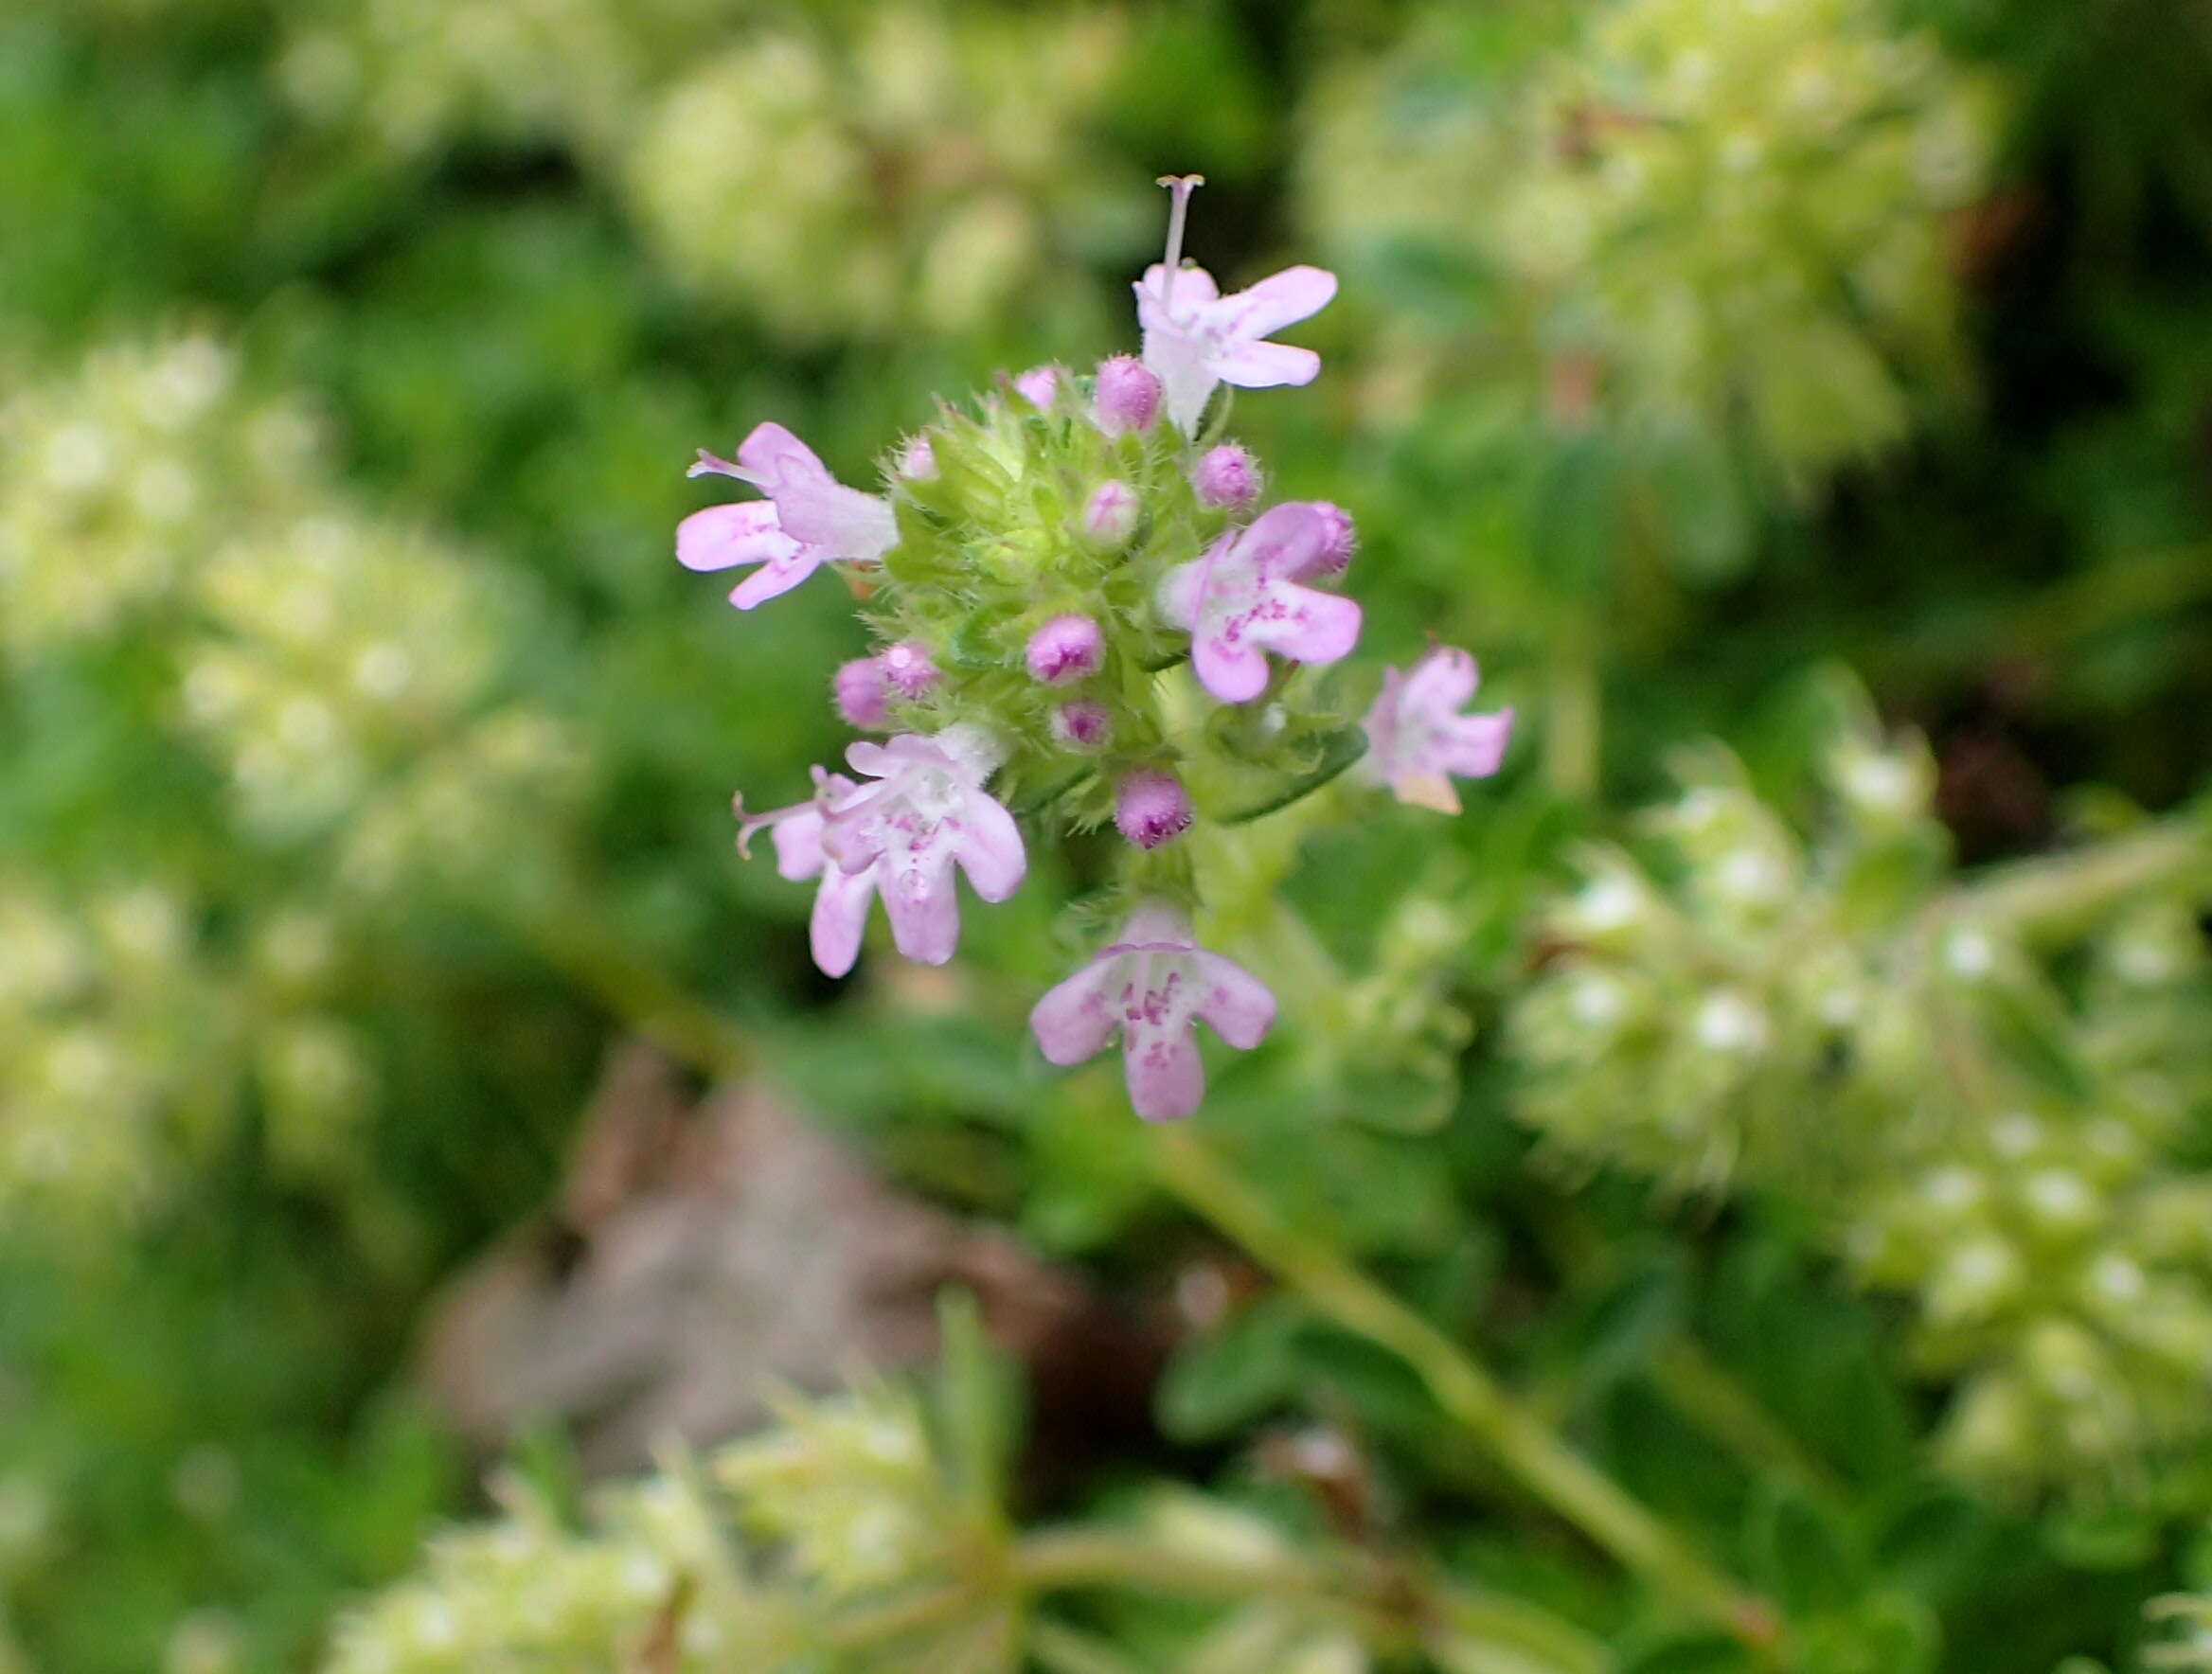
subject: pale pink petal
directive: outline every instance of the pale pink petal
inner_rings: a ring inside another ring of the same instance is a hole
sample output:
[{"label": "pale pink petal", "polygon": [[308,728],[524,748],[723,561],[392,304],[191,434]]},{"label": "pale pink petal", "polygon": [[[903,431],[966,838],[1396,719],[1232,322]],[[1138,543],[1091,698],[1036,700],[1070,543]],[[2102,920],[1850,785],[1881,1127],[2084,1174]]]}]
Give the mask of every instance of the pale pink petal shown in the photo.
[{"label": "pale pink petal", "polygon": [[824,870],[813,908],[810,927],[811,951],[819,970],[832,977],[843,977],[850,971],[857,960],[875,883],[873,868],[849,873],[832,864]]},{"label": "pale pink petal", "polygon": [[1251,565],[1261,574],[1296,579],[1321,565],[1338,536],[1338,513],[1326,503],[1286,502],[1268,508],[1236,538],[1237,561]]},{"label": "pale pink petal", "polygon": [[1236,339],[1225,344],[1207,361],[1212,373],[1222,382],[1245,388],[1262,388],[1311,383],[1320,371],[1321,360],[1314,350],[1269,342]]},{"label": "pale pink petal", "polygon": [[1444,772],[1469,777],[1487,777],[1499,771],[1509,739],[1514,714],[1510,708],[1492,714],[1455,718],[1446,733],[1435,757],[1436,765]]},{"label": "pale pink petal", "polygon": [[1187,632],[1194,630],[1201,612],[1210,560],[1203,558],[1185,562],[1170,570],[1159,585],[1158,604],[1163,616],[1172,625]]},{"label": "pale pink petal", "polygon": [[899,764],[899,758],[892,748],[911,735],[901,735],[887,743],[861,740],[848,745],[846,755],[847,763],[857,772],[875,778],[883,778],[895,772]]},{"label": "pale pink petal", "polygon": [[811,810],[774,824],[771,835],[776,856],[776,870],[781,877],[791,881],[799,881],[814,877],[821,872],[827,863],[822,846],[823,816],[819,811]]},{"label": "pale pink petal", "polygon": [[1404,677],[1401,703],[1411,710],[1444,715],[1458,710],[1473,696],[1479,682],[1478,665],[1471,653],[1457,648],[1439,645],[1425,655]]},{"label": "pale pink petal", "polygon": [[713,506],[689,515],[679,524],[676,534],[676,556],[684,568],[708,573],[740,564],[763,562],[792,556],[799,543],[779,528],[776,504],[763,500]]},{"label": "pale pink petal", "polygon": [[[1175,315],[1187,321],[1203,307],[1215,303],[1220,297],[1219,286],[1206,269],[1186,263],[1178,269],[1168,303]],[[1138,302],[1140,325],[1149,329],[1166,317],[1160,311],[1167,272],[1163,263],[1153,262],[1134,287]]]},{"label": "pale pink petal", "polygon": [[1285,269],[1223,300],[1208,321],[1235,337],[1258,340],[1321,311],[1337,294],[1337,279],[1333,274],[1306,264]]},{"label": "pale pink petal", "polygon": [[1318,665],[1341,659],[1356,647],[1362,625],[1362,609],[1355,601],[1285,582],[1270,588],[1265,605],[1254,615],[1245,632],[1249,640],[1300,662]]},{"label": "pale pink petal", "polygon": [[796,545],[789,552],[765,561],[732,591],[729,601],[740,610],[749,610],[801,584],[819,567],[824,558],[823,549],[811,545]]},{"label": "pale pink petal", "polygon": [[1192,665],[1202,685],[1216,699],[1228,703],[1243,703],[1259,695],[1268,682],[1268,668],[1264,654],[1248,643],[1231,644],[1217,635],[1201,633],[1193,637]]},{"label": "pale pink petal", "polygon": [[834,480],[819,457],[784,426],[770,420],[758,425],[741,442],[737,454],[738,473],[779,497],[787,486],[812,481],[829,484]]},{"label": "pale pink petal", "polygon": [[1205,988],[1195,1007],[1196,1015],[1209,1024],[1230,1046],[1248,1050],[1258,1045],[1274,1023],[1277,1006],[1269,988],[1241,966],[1222,955],[1201,950],[1192,954]]},{"label": "pale pink petal", "polygon": [[919,852],[892,853],[875,870],[891,928],[894,943],[901,954],[921,964],[942,965],[955,953],[959,935],[958,904],[948,857],[941,855],[934,845]]},{"label": "pale pink petal", "polygon": [[978,792],[969,796],[960,815],[961,828],[954,841],[954,854],[978,896],[988,903],[1007,900],[1017,891],[1026,874],[1026,855],[1018,825],[1007,810],[988,795]]},{"label": "pale pink petal", "polygon": [[1141,1118],[1151,1121],[1178,1120],[1193,1114],[1203,1098],[1204,1087],[1203,1064],[1197,1045],[1187,1026],[1169,1029],[1139,1023],[1125,1027],[1123,1047],[1127,1086],[1133,1108]]},{"label": "pale pink petal", "polygon": [[822,547],[829,557],[845,561],[871,562],[898,543],[896,517],[887,501],[826,478],[786,484],[777,488],[775,497],[783,528],[798,540]]},{"label": "pale pink petal", "polygon": [[1117,974],[1116,960],[1105,959],[1090,962],[1045,993],[1032,1009],[1029,1025],[1046,1060],[1063,1066],[1080,1063],[1104,1049],[1121,1019],[1109,992]]}]

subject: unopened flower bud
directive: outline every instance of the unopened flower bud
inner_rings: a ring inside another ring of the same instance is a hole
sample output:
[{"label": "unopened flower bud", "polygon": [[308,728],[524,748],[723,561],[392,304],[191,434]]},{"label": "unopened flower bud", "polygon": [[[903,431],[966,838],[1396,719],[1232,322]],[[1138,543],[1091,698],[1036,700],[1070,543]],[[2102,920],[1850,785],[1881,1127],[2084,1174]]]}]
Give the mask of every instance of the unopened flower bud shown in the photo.
[{"label": "unopened flower bud", "polygon": [[888,677],[880,657],[866,657],[847,662],[839,668],[832,681],[832,696],[837,712],[848,724],[859,730],[887,730],[890,722]]},{"label": "unopened flower bud", "polygon": [[1160,770],[1140,770],[1124,776],[1116,790],[1115,824],[1124,837],[1141,849],[1153,849],[1181,835],[1193,823],[1194,813],[1186,789],[1176,775]]},{"label": "unopened flower bud", "polygon": [[880,653],[879,660],[883,677],[893,690],[905,698],[918,699],[928,693],[937,682],[939,673],[926,648],[917,641],[908,640],[895,643]]},{"label": "unopened flower bud", "polygon": [[1115,480],[1106,482],[1092,493],[1082,513],[1082,528],[1086,539],[1104,550],[1115,550],[1126,544],[1135,529],[1140,508],[1137,494],[1128,484]]},{"label": "unopened flower bud", "polygon": [[1056,741],[1067,748],[1082,751],[1095,751],[1105,744],[1112,731],[1112,714],[1104,703],[1080,698],[1061,704],[1050,716],[1050,728]]},{"label": "unopened flower bud", "polygon": [[1059,368],[1051,365],[1043,365],[1025,372],[1014,379],[1014,387],[1029,403],[1042,410],[1049,410],[1053,405],[1059,389],[1061,375]]},{"label": "unopened flower bud", "polygon": [[1159,378],[1133,356],[1118,355],[1104,361],[1098,368],[1096,381],[1095,416],[1099,428],[1109,436],[1148,432],[1156,422],[1163,398],[1163,386]]},{"label": "unopened flower bud", "polygon": [[1256,502],[1260,489],[1258,466],[1247,450],[1234,443],[1223,443],[1213,448],[1201,457],[1193,472],[1193,487],[1202,505],[1240,511]]},{"label": "unopened flower bud", "polygon": [[1026,666],[1033,678],[1045,685],[1069,685],[1095,673],[1101,665],[1104,646],[1103,635],[1097,621],[1084,614],[1069,614],[1051,618],[1031,636],[1025,652]]},{"label": "unopened flower bud", "polygon": [[910,480],[933,480],[938,472],[931,441],[925,436],[915,436],[907,442],[902,452],[898,469],[901,476]]}]

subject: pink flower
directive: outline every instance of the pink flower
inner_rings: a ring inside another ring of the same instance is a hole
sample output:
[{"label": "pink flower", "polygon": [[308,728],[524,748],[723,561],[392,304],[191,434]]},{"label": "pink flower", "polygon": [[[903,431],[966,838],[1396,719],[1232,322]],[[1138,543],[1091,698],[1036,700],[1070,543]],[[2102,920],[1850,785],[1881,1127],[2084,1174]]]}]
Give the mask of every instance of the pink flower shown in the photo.
[{"label": "pink flower", "polygon": [[1143,363],[1162,381],[1168,418],[1190,436],[1217,383],[1250,388],[1310,383],[1321,364],[1314,351],[1262,341],[1273,332],[1315,313],[1333,298],[1337,282],[1333,275],[1311,266],[1291,267],[1233,296],[1222,297],[1214,279],[1201,267],[1181,265],[1182,235],[1189,193],[1201,177],[1164,177],[1173,196],[1165,259],[1151,266],[1134,287],[1143,339]]},{"label": "pink flower", "polygon": [[1148,432],[1156,421],[1163,396],[1161,381],[1133,356],[1116,355],[1101,363],[1095,378],[1094,409],[1097,425],[1109,436]]},{"label": "pink flower", "polygon": [[1139,1116],[1151,1121],[1184,1118],[1195,1112],[1204,1095],[1204,1071],[1195,1038],[1195,1023],[1204,1021],[1229,1044],[1241,1050],[1256,1047],[1273,1025],[1276,1004],[1266,987],[1240,965],[1197,947],[1186,917],[1170,907],[1150,902],[1133,913],[1118,940],[1044,995],[1031,1012],[1031,1028],[1047,1060],[1068,1066],[1095,1056],[1120,1033],[1130,1101]]},{"label": "pink flower", "polygon": [[1268,681],[1265,650],[1295,661],[1317,664],[1340,660],[1356,645],[1363,617],[1354,601],[1299,585],[1300,579],[1340,569],[1348,552],[1349,522],[1341,509],[1329,504],[1293,502],[1274,507],[1247,526],[1224,533],[1204,556],[1171,570],[1161,584],[1160,605],[1169,622],[1191,632],[1193,667],[1204,686],[1222,703],[1243,703],[1258,695]]},{"label": "pink flower", "polygon": [[1091,616],[1068,613],[1052,618],[1037,630],[1026,646],[1025,662],[1030,676],[1042,684],[1058,686],[1072,684],[1096,672],[1102,662],[1104,640],[1099,625]]},{"label": "pink flower", "polygon": [[1514,711],[1470,715],[1457,713],[1472,697],[1478,683],[1477,664],[1470,652],[1438,645],[1405,673],[1387,668],[1382,691],[1364,721],[1370,746],[1358,770],[1363,778],[1388,786],[1400,802],[1455,814],[1462,807],[1450,776],[1485,777],[1498,772],[1509,736]]},{"label": "pink flower", "polygon": [[748,563],[762,566],[732,591],[730,602],[744,611],[797,586],[824,562],[874,563],[898,541],[894,513],[886,500],[837,483],[817,456],[785,428],[773,422],[758,424],[741,442],[734,464],[702,451],[687,475],[722,474],[758,487],[769,498],[707,508],[686,518],[677,529],[676,556],[687,568],[710,572]]},{"label": "pink flower", "polygon": [[994,903],[1011,897],[1026,874],[1026,851],[1018,828],[1008,810],[982,788],[1000,754],[979,728],[956,724],[934,736],[900,735],[883,743],[856,742],[846,753],[848,764],[872,784],[818,773],[815,802],[753,818],[744,829],[776,824],[780,872],[787,877],[821,877],[810,930],[813,957],[827,975],[844,976],[856,962],[871,898],[881,893],[899,952],[921,963],[943,964],[958,943],[958,906],[953,874],[956,864],[981,899]]},{"label": "pink flower", "polygon": [[1123,776],[1116,788],[1114,822],[1124,838],[1142,850],[1154,849],[1181,835],[1193,824],[1194,812],[1187,790],[1174,774],[1155,769],[1141,769]]}]

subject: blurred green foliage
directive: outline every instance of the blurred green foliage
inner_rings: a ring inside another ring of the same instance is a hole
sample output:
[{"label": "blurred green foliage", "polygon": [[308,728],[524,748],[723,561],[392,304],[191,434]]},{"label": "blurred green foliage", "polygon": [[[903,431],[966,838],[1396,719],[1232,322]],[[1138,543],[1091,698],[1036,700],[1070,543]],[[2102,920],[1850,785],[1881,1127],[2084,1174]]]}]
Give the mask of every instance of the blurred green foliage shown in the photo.
[{"label": "blurred green foliage", "polygon": [[[1531,739],[1461,820],[1345,820],[1325,792],[1197,857],[1296,1026],[1218,1079],[1203,1141],[1270,1215],[1475,1357],[1668,1530],[1788,1617],[1790,1665],[1818,1671],[2125,1666],[2147,1596],[2212,1583],[2212,1278],[2203,717],[2212,711],[2212,25],[2169,0],[1303,0],[1293,5],[705,0],[15,0],[0,20],[0,1666],[116,1673],[541,1665],[490,1592],[555,1565],[574,1667],[634,1655],[671,1583],[622,1561],[697,1539],[684,1469],[616,1495],[607,1535],[566,1524],[543,1483],[331,1637],[342,1599],[406,1573],[433,1523],[483,1508],[455,1449],[403,1391],[409,1334],[440,1277],[543,1202],[602,1044],[632,1026],[711,1059],[717,1019],[902,1179],[1138,1291],[1189,1280],[1187,1201],[1097,1070],[1057,1082],[1019,1040],[1026,1000],[1063,965],[1055,896],[1098,871],[1079,846],[971,931],[959,968],[925,983],[883,962],[837,997],[805,965],[802,896],[728,856],[730,789],[788,783],[838,747],[826,674],[859,640],[826,587],[740,622],[668,561],[691,451],[779,418],[851,480],[950,395],[1003,370],[1133,347],[1126,284],[1151,255],[1158,171],[1205,171],[1192,251],[1231,284],[1294,258],[1341,272],[1319,384],[1237,411],[1282,491],[1352,508],[1372,647],[1467,643]],[[1753,1655],[1621,1575],[1463,1432],[1408,1331],[1259,1250],[1291,1282],[1218,1309],[1163,1379],[1152,1454],[1088,1458],[1065,1505],[1121,1531],[1088,1596],[1024,1642],[1041,1666],[1113,1670],[1737,1668]],[[746,1477],[806,1598],[926,1582],[949,1558],[925,1531],[857,1581],[793,1475]],[[1285,1444],[1323,1437],[1357,1456],[1365,1493],[1349,1526]],[[1418,1574],[1423,1630],[1377,1629],[1368,1559]],[[1144,1576],[1204,1558],[1229,1577],[1204,1606],[1147,1600]],[[456,1629],[379,1664],[360,1648],[429,1598]],[[868,1518],[943,1486],[923,1470],[843,1509]],[[2195,1607],[2172,1604],[2160,1650],[2183,1666]],[[794,1409],[819,1452],[852,1439]]]}]

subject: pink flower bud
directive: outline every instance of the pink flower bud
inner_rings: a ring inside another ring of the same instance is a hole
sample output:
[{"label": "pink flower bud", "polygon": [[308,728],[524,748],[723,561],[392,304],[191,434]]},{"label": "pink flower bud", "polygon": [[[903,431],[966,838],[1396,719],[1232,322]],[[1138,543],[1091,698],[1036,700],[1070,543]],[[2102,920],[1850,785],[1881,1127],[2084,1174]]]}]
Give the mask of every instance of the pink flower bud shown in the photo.
[{"label": "pink flower bud", "polygon": [[1079,699],[1061,704],[1050,716],[1051,732],[1056,741],[1070,749],[1091,751],[1103,747],[1112,730],[1112,716],[1105,704],[1095,701]]},{"label": "pink flower bud", "polygon": [[1124,777],[1116,788],[1115,822],[1122,836],[1142,849],[1153,849],[1181,835],[1193,823],[1194,813],[1188,794],[1181,780],[1168,772],[1149,769],[1136,771]]},{"label": "pink flower bud", "polygon": [[1025,372],[1014,379],[1014,387],[1029,403],[1042,410],[1049,410],[1054,403],[1061,376],[1058,367],[1044,365]]},{"label": "pink flower bud", "polygon": [[1082,527],[1085,538],[1104,550],[1115,550],[1126,544],[1134,531],[1140,511],[1138,496],[1128,484],[1111,479],[1094,491],[1086,504],[1082,516]]},{"label": "pink flower bud", "polygon": [[887,677],[880,657],[865,657],[842,664],[833,678],[832,692],[835,708],[848,724],[862,731],[887,730],[891,723]]},{"label": "pink flower bud", "polygon": [[1161,380],[1134,357],[1120,354],[1102,362],[1096,378],[1095,411],[1097,425],[1108,436],[1148,432],[1156,421],[1164,395]]},{"label": "pink flower bud", "polygon": [[938,681],[939,673],[926,648],[918,641],[907,640],[896,643],[885,649],[878,657],[884,679],[892,689],[907,699],[918,699],[927,694]]},{"label": "pink flower bud", "polygon": [[1069,614],[1053,617],[1037,630],[1027,643],[1024,659],[1032,677],[1044,685],[1066,685],[1090,676],[1100,667],[1104,649],[1103,634],[1097,621],[1084,614]]},{"label": "pink flower bud", "polygon": [[901,476],[910,480],[933,480],[937,473],[933,445],[927,436],[916,436],[907,442],[902,452],[898,469]]},{"label": "pink flower bud", "polygon": [[1193,487],[1202,505],[1240,511],[1256,502],[1260,489],[1258,467],[1251,454],[1243,448],[1231,442],[1216,446],[1201,457],[1193,472]]}]

